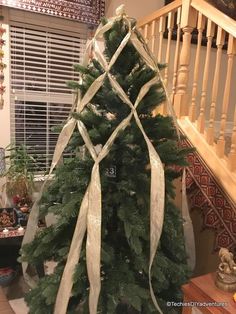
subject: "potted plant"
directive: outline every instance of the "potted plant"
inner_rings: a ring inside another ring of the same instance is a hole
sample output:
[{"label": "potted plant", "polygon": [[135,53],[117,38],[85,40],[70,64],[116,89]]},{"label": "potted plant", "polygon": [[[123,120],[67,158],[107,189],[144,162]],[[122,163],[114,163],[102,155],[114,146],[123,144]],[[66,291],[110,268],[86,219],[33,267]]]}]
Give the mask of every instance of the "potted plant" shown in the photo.
[{"label": "potted plant", "polygon": [[34,186],[34,172],[36,168],[36,161],[34,157],[28,152],[28,148],[23,144],[19,146],[8,147],[6,151],[9,152],[9,156],[5,157],[8,164],[7,170],[0,176],[4,176],[6,180],[5,186],[7,195],[11,202],[13,207],[17,209],[18,215],[21,213],[28,213],[31,207],[33,202],[32,197],[35,187]]}]

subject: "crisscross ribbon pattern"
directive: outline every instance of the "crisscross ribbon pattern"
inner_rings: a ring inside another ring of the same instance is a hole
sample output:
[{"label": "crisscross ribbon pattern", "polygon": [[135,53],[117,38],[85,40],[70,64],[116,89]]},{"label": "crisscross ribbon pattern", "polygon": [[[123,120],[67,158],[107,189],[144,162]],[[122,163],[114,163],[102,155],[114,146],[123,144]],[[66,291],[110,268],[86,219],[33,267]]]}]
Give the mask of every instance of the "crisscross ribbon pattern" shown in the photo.
[{"label": "crisscross ribbon pattern", "polygon": [[[161,80],[162,82],[157,64],[148,50],[137,36],[136,28],[131,26],[131,19],[124,14],[123,5],[117,9],[117,15],[109,20],[105,25],[100,24],[93,38],[87,45],[84,56],[83,65],[88,66],[90,52],[93,51],[95,57],[104,69],[104,73],[99,76],[91,85],[83,97],[79,95],[76,101],[76,112],[81,113],[100,88],[107,77],[113,89],[125,104],[130,107],[130,114],[116,127],[99,153],[97,153],[93,145],[86,128],[82,121],[69,117],[58,138],[49,175],[54,170],[76,127],[77,127],[84,141],[85,145],[94,161],[90,181],[80,206],[78,217],[67,259],[59,287],[53,314],[66,314],[73,284],[73,276],[75,268],[79,261],[83,240],[87,230],[86,247],[86,259],[88,276],[90,285],[89,294],[89,310],[90,314],[96,314],[101,286],[100,271],[101,241],[102,201],[99,167],[100,162],[106,157],[114,141],[120,132],[126,128],[133,116],[146,142],[149,155],[151,171],[150,206],[150,250],[149,273],[149,282],[151,297],[158,312],[162,313],[154,294],[151,282],[151,270],[153,261],[156,253],[162,230],[164,215],[165,182],[163,166],[159,156],[144,130],[136,110],[140,102],[147,93],[152,85]],[[136,100],[133,104],[115,78],[111,75],[110,70],[124,48],[130,40],[147,65],[155,71],[156,75],[141,88]],[[114,23],[122,19],[127,23],[128,31],[108,64],[100,49],[97,41],[106,31],[110,30]],[[26,232],[23,241],[23,245],[32,241],[37,231],[37,224],[39,211],[38,204],[47,181],[45,181],[41,189],[41,192],[31,211]],[[34,280],[27,273],[28,264],[23,261],[23,271],[25,278],[31,286],[35,285]]]}]

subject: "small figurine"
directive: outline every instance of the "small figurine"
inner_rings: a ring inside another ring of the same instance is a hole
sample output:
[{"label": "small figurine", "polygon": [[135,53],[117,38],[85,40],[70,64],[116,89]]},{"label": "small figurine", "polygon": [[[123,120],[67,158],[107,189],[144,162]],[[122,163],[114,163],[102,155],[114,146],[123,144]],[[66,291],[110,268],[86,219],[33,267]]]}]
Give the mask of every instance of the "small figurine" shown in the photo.
[{"label": "small figurine", "polygon": [[221,262],[216,273],[216,278],[215,282],[216,286],[222,290],[230,292],[232,292],[236,291],[236,264],[234,261],[234,257],[232,253],[227,249],[225,248],[221,248],[219,252],[219,255]]},{"label": "small figurine", "polygon": [[27,213],[25,213],[19,208],[15,208],[15,211],[17,216],[18,224],[22,225],[20,226],[25,226],[27,223],[28,217]]}]

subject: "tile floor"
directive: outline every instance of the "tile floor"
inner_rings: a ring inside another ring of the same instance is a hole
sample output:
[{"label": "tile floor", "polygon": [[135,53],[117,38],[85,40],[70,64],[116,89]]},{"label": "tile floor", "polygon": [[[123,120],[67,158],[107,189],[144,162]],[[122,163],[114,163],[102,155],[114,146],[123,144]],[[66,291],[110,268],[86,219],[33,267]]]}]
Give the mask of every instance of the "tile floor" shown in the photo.
[{"label": "tile floor", "polygon": [[[24,301],[23,297],[26,292],[27,292],[28,288],[24,281],[22,276],[18,275],[9,287],[4,287],[3,289],[9,301],[11,306],[15,312],[15,314],[28,314],[28,310],[27,306]],[[45,270],[47,274],[48,274],[52,273],[55,266],[55,262],[47,262],[45,266]],[[201,310],[196,308],[192,308],[192,313],[190,314],[202,314]]]},{"label": "tile floor", "polygon": [[[3,288],[4,292],[12,307],[16,314],[28,314],[28,310],[27,306],[24,301],[24,294],[28,291],[28,287],[24,281],[23,276],[19,274],[17,276],[12,282],[9,286]],[[48,274],[52,273],[56,264],[55,262],[47,262],[45,266],[45,272]]]},{"label": "tile floor", "polygon": [[26,304],[25,303],[23,298],[19,299],[11,300],[9,301],[12,308],[16,314],[28,314],[28,309]]},{"label": "tile floor", "polygon": [[3,288],[4,291],[9,301],[11,306],[15,312],[17,314],[27,314],[28,312],[28,310],[23,298],[24,293],[26,293],[28,289],[24,281],[22,276],[18,275],[13,281],[10,286],[6,287]]}]

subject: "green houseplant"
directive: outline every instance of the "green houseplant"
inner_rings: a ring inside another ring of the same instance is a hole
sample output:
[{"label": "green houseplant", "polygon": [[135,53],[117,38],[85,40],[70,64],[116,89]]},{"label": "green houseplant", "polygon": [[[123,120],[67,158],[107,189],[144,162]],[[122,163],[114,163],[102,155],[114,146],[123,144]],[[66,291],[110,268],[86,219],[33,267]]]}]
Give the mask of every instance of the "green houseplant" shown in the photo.
[{"label": "green houseplant", "polygon": [[32,197],[34,190],[34,174],[36,162],[35,158],[30,154],[27,147],[23,143],[19,146],[11,145],[5,150],[10,154],[5,157],[8,165],[7,170],[0,176],[5,177],[6,181],[5,185],[6,191],[8,197],[15,206],[22,209],[22,211],[28,211],[28,210],[32,204]]},{"label": "green houseplant", "polygon": [[[22,144],[21,146],[9,145],[6,149],[6,155],[5,159],[7,168],[1,175],[5,183],[3,187],[6,193],[3,193],[8,200],[6,209],[5,205],[0,210],[0,229],[7,228],[17,228],[17,225],[25,226],[27,224],[28,214],[33,202],[32,198],[34,190],[34,172],[36,159],[29,153],[29,148]],[[8,244],[1,249],[2,252],[0,264],[0,286],[9,285],[17,274],[19,265],[16,263],[19,253],[19,247],[15,243],[14,247]]]}]

